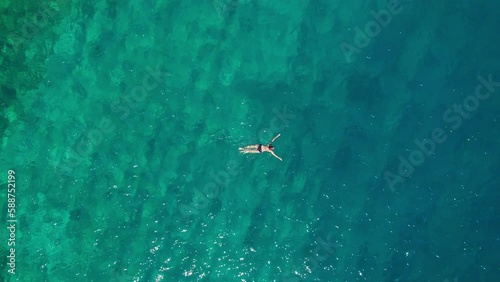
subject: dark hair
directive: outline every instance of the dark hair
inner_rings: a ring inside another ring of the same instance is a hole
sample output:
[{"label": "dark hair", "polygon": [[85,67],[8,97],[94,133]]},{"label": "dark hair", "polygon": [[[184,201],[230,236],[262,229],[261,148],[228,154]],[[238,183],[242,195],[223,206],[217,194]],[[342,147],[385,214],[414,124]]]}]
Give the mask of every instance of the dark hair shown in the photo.
[{"label": "dark hair", "polygon": [[271,150],[275,149],[273,148],[275,147],[271,144],[267,147]]}]

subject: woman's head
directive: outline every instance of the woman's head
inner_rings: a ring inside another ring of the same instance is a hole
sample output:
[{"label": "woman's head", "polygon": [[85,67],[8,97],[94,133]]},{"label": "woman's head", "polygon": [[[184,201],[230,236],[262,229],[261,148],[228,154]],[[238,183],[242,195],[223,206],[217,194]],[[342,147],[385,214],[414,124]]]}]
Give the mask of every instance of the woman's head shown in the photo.
[{"label": "woman's head", "polygon": [[268,147],[270,150],[274,150],[274,146],[273,145],[269,145]]}]

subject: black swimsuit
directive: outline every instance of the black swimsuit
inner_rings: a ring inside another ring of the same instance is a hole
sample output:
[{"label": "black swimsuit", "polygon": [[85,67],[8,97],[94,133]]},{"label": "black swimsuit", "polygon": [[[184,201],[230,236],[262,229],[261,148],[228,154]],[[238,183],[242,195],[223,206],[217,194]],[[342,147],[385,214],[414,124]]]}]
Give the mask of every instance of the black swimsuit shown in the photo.
[{"label": "black swimsuit", "polygon": [[258,147],[258,151],[261,152],[262,152],[262,144],[259,144]]}]

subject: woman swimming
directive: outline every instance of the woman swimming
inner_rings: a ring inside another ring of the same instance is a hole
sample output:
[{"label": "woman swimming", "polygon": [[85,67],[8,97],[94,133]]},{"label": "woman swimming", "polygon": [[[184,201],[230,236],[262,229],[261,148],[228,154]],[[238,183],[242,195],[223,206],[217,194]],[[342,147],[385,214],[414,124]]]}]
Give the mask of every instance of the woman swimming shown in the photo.
[{"label": "woman swimming", "polygon": [[272,139],[270,143],[266,146],[261,144],[255,145],[250,145],[243,148],[239,148],[240,153],[246,154],[247,153],[257,153],[268,152],[272,154],[275,157],[282,161],[282,159],[274,153],[274,147],[272,144],[280,135],[279,133],[277,136]]}]

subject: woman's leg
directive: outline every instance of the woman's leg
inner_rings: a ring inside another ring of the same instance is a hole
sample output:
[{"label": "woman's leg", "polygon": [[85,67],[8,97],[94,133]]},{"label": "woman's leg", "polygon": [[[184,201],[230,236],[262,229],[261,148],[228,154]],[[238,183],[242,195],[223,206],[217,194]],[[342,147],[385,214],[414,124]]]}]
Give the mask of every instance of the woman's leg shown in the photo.
[{"label": "woman's leg", "polygon": [[244,147],[246,148],[238,148],[240,149],[240,153],[246,154],[249,153],[261,153],[257,150],[255,149],[251,149]]},{"label": "woman's leg", "polygon": [[241,148],[239,148],[240,152],[242,150],[258,150],[258,146],[260,145],[251,145]]}]

